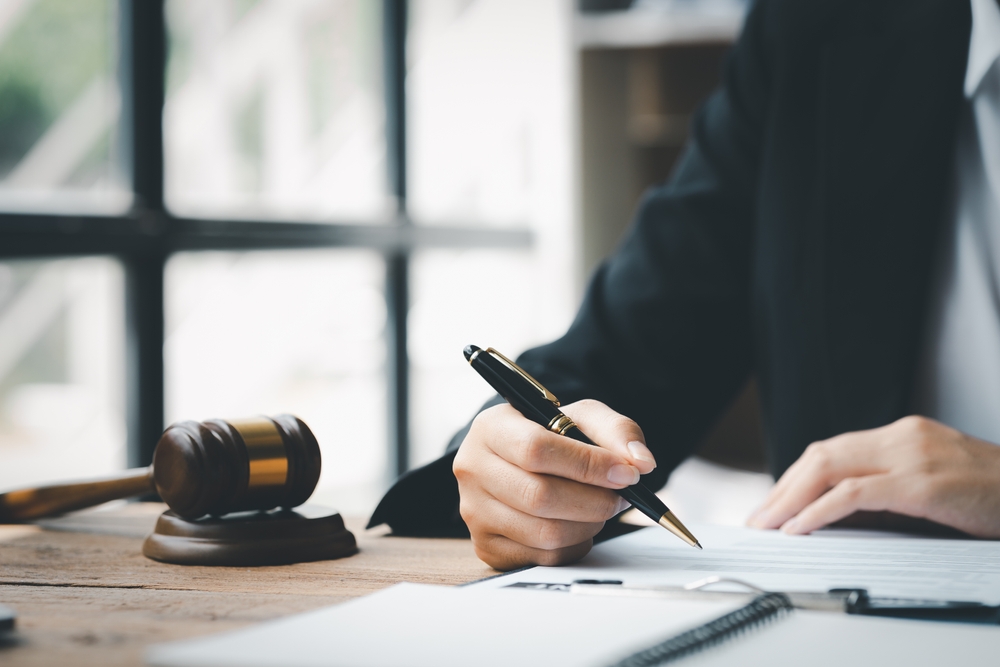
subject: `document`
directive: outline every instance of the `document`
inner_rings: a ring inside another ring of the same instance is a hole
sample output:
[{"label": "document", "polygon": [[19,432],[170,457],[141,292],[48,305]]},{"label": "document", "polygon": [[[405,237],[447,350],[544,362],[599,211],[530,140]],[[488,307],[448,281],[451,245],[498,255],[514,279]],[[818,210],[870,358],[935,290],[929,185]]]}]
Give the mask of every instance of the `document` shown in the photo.
[{"label": "document", "polygon": [[629,586],[684,585],[712,575],[742,580],[762,589],[776,591],[826,591],[832,588],[864,588],[876,596],[976,601],[994,605],[1000,604],[1000,541],[922,538],[867,531],[829,529],[805,536],[789,536],[777,531],[762,531],[748,528],[690,524],[692,531],[700,540],[705,550],[694,550],[660,528],[646,528],[596,546],[584,560],[570,567],[538,567],[475,584],[484,587],[505,587],[517,582],[568,583],[581,579],[620,580]]}]

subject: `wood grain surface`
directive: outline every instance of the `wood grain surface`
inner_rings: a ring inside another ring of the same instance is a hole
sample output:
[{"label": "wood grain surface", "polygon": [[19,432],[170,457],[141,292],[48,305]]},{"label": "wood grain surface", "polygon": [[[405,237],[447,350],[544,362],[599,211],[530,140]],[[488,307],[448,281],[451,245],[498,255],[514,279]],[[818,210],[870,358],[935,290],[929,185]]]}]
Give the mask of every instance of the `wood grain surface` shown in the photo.
[{"label": "wood grain surface", "polygon": [[0,663],[6,667],[26,665],[141,665],[144,648],[152,643],[229,630],[361,596],[402,581],[455,585],[496,573],[476,558],[469,540],[400,538],[387,536],[384,528],[365,532],[363,519],[346,520],[359,541],[359,554],[340,560],[282,566],[246,568],[177,566],[155,562],[141,556],[141,542],[165,506],[151,503],[133,503],[122,507],[84,512],[32,526],[0,526],[0,602],[18,612],[18,631],[0,642]]}]

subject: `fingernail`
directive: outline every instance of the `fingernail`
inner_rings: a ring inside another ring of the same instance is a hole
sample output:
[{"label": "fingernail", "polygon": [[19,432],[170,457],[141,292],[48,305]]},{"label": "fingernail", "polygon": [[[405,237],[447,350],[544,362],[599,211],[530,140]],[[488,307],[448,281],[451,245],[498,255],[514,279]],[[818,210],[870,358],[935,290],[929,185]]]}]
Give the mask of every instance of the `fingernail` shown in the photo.
[{"label": "fingernail", "polygon": [[627,447],[633,459],[644,462],[650,463],[655,467],[656,463],[654,458],[649,449],[642,443],[638,441],[631,441],[627,443]]},{"label": "fingernail", "polygon": [[617,464],[611,467],[608,472],[608,480],[614,484],[625,485],[633,485],[639,481],[640,474],[637,468],[629,465]]},{"label": "fingernail", "polygon": [[800,525],[797,519],[793,518],[783,524],[781,528],[782,532],[789,534],[796,534]]},{"label": "fingernail", "polygon": [[632,507],[630,502],[623,498],[619,498],[619,505],[616,514],[624,511]]},{"label": "fingernail", "polygon": [[747,520],[747,525],[751,527],[760,528],[764,527],[766,525],[767,513],[764,508],[758,508]]}]

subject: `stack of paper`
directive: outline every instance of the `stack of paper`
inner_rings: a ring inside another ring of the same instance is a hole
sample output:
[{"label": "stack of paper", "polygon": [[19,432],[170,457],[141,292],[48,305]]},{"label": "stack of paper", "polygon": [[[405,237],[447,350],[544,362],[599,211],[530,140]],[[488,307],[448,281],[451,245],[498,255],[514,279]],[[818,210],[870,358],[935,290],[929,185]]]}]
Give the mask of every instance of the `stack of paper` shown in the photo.
[{"label": "stack of paper", "polygon": [[499,588],[519,580],[567,583],[580,579],[620,579],[635,585],[682,585],[712,575],[741,579],[768,591],[824,591],[834,588],[866,588],[871,595],[978,601],[994,605],[1000,604],[1000,541],[919,538],[887,533],[833,529],[805,536],[789,536],[777,531],[692,524],[688,525],[704,547],[702,551],[692,549],[660,528],[647,528],[596,546],[581,563],[567,567],[539,567],[474,585]]}]

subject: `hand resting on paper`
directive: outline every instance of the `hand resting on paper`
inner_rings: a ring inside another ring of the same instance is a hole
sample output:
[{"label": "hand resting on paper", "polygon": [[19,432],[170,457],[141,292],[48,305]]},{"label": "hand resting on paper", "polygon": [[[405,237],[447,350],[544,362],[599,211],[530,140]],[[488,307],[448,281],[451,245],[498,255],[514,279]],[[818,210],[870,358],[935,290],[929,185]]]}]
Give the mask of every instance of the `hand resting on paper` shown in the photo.
[{"label": "hand resting on paper", "polygon": [[763,504],[748,521],[748,525],[759,528],[780,528],[789,534],[805,534],[860,512],[885,512],[928,520],[981,538],[1000,538],[1000,446],[970,436],[928,418],[911,415],[884,427],[845,434],[810,445],[799,459],[781,477]]},{"label": "hand resting on paper", "polygon": [[556,434],[528,420],[507,404],[495,406],[477,415],[455,458],[453,469],[459,485],[461,515],[469,529],[477,555],[494,569],[507,570],[530,564],[553,565],[577,561],[589,551],[604,522],[630,506],[613,491],[636,483],[641,475],[654,470],[656,463],[646,444],[641,430],[636,423],[596,401],[583,400],[561,408],[599,447],[593,447]]}]

